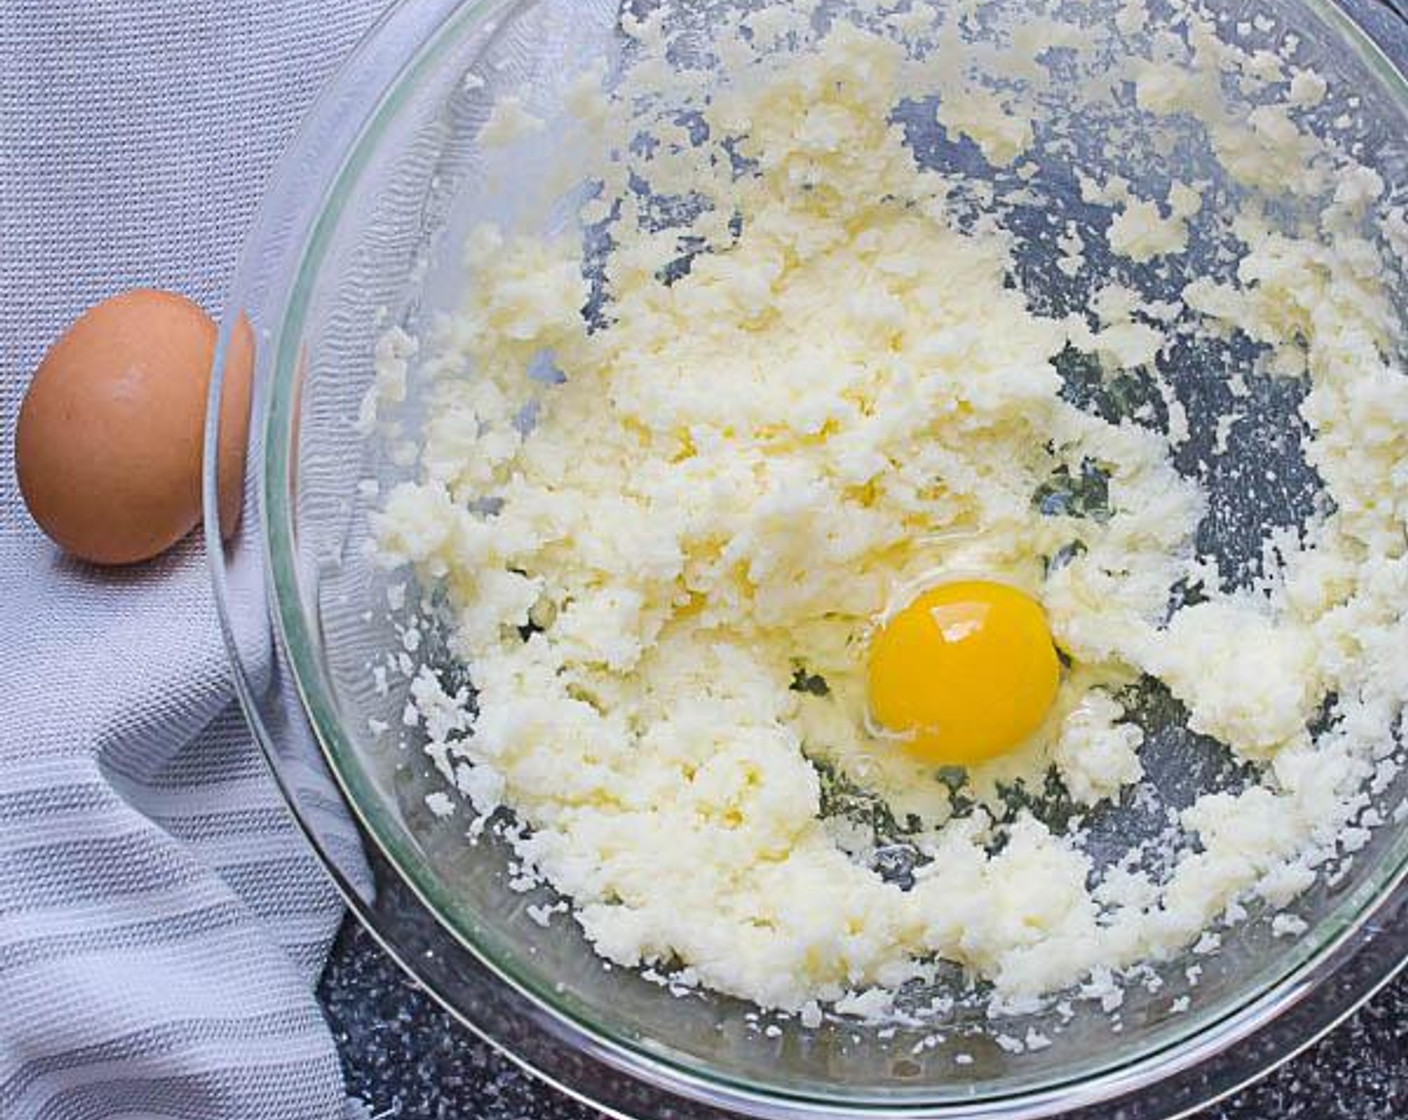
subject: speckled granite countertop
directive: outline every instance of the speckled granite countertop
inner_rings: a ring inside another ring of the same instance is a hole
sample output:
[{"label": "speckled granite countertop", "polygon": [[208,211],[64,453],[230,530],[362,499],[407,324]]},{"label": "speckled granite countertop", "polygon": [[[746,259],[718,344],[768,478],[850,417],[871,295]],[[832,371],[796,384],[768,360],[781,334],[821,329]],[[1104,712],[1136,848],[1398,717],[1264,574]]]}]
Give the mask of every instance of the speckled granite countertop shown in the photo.
[{"label": "speckled granite countertop", "polygon": [[[365,933],[348,922],[337,941],[319,991],[343,1058],[349,1091],[364,1101],[373,1120],[595,1120],[598,1114],[532,1079],[466,1030],[406,978]],[[1200,1115],[1195,1120],[1408,1120],[1408,978],[1406,974],[1327,1038],[1256,1085]],[[1396,59],[1408,58],[1408,36],[1403,19],[1375,0],[1340,0]],[[1401,0],[1389,0],[1402,13]]]},{"label": "speckled granite countertop", "polygon": [[[593,1120],[598,1114],[532,1079],[466,1030],[406,978],[366,934],[349,921],[337,941],[319,991],[343,1058],[350,1093],[364,1101],[373,1120]],[[1408,1117],[1408,979],[1405,975],[1325,1040],[1257,1085],[1199,1116],[1197,1120],[1403,1120]]]}]

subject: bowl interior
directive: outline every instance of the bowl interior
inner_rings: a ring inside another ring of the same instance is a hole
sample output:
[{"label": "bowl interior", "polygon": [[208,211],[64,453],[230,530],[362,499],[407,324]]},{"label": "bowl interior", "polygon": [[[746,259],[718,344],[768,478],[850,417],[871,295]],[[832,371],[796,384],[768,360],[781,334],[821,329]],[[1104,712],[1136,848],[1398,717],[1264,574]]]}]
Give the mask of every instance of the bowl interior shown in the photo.
[{"label": "bowl interior", "polygon": [[[504,843],[489,830],[470,844],[468,805],[440,817],[426,803],[442,784],[413,729],[402,726],[410,676],[423,664],[440,674],[459,672],[432,626],[418,644],[405,636],[411,619],[441,617],[435,590],[378,567],[369,556],[369,515],[387,486],[414,474],[414,441],[424,414],[413,385],[391,433],[369,440],[353,422],[375,378],[377,342],[392,325],[420,336],[462,299],[464,233],[478,221],[541,231],[572,228],[581,186],[554,174],[576,141],[564,103],[573,79],[595,58],[622,66],[628,45],[611,0],[536,0],[516,3],[466,2],[397,82],[346,163],[304,257],[292,306],[277,341],[277,369],[257,420],[265,434],[263,496],[279,615],[308,713],[351,800],[385,854],[450,929],[507,979],[613,1047],[656,1059],[692,1076],[800,1099],[860,1107],[1001,1100],[1081,1080],[1169,1050],[1278,986],[1334,942],[1400,874],[1408,857],[1404,827],[1382,827],[1342,870],[1321,880],[1293,906],[1308,932],[1286,939],[1257,917],[1220,932],[1221,949],[1152,965],[1142,983],[1130,985],[1118,1013],[1087,1000],[990,1022],[981,993],[966,995],[958,977],[944,981],[954,1004],[938,1019],[871,1024],[831,1017],[815,1028],[706,991],[676,994],[634,971],[604,967],[568,916],[541,921],[552,891],[515,882]],[[1250,400],[1233,401],[1225,380],[1205,374],[1248,367],[1247,342],[1234,337],[1218,348],[1193,347],[1173,356],[1170,373],[1193,428],[1178,465],[1204,478],[1213,507],[1198,544],[1234,579],[1260,551],[1268,527],[1299,524],[1312,510],[1317,481],[1299,453],[1296,381],[1247,375]],[[1250,18],[1264,8],[1225,0],[1227,35],[1251,46],[1300,37],[1299,59],[1332,82],[1322,121],[1351,114],[1362,158],[1391,184],[1408,182],[1408,95],[1401,79],[1333,5],[1298,0],[1278,5],[1272,28]],[[1188,732],[1177,707],[1155,689],[1137,711],[1149,737],[1141,757],[1163,808],[1181,808],[1208,787],[1234,788],[1244,776],[1216,746]],[[1165,173],[1144,149],[1110,154],[1100,140],[1113,121],[1092,118],[1064,173],[1054,153],[1012,221],[1095,223],[1069,166],[1105,166],[1138,184]],[[1050,255],[1028,254],[1017,265],[1032,306],[1055,313],[1079,312],[1092,297],[1089,285],[1067,276]],[[980,178],[998,173],[914,112],[907,123],[920,160]],[[545,132],[490,150],[478,141],[496,98],[513,93],[549,124]],[[1091,848],[1114,854],[1150,822],[1150,806],[1127,801],[1090,814]],[[1179,173],[1232,188],[1211,156],[1191,145],[1178,148]],[[1406,789],[1401,775],[1375,794],[1387,817]],[[1235,407],[1245,418],[1225,446],[1217,439],[1218,420]],[[1129,262],[1108,257],[1094,270],[1104,278],[1128,278]],[[1186,268],[1213,271],[1219,262],[1195,245]],[[1053,1041],[1043,1048],[1011,1045],[1031,1032]],[[1141,386],[1131,381],[1122,407],[1140,407]],[[1189,273],[1169,275],[1170,295]]]}]

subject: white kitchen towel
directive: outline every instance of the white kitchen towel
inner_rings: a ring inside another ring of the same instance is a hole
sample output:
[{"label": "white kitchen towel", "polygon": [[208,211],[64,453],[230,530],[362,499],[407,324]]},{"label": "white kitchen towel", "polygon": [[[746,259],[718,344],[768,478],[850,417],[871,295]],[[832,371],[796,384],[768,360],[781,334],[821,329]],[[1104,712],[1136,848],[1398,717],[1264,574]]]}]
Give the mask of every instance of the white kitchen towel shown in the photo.
[{"label": "white kitchen towel", "polygon": [[383,8],[380,0],[0,0],[0,1116],[7,1120],[93,1120],[171,1117],[186,1120],[330,1120],[345,1113],[337,1053],[311,991],[342,910],[290,820],[234,705],[199,538],[146,567],[103,572],[68,560],[43,538],[22,509],[13,470],[14,424],[27,379],[49,344],[82,309],[119,289],[146,284],[187,293],[216,315],[243,236],[270,169],[320,84]]}]

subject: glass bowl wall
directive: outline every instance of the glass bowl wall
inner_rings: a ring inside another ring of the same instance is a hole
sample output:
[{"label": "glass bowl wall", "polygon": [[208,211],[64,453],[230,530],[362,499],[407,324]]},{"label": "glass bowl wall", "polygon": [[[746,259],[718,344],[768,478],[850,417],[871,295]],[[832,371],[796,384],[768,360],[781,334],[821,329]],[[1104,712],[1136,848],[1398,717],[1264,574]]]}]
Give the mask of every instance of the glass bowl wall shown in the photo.
[{"label": "glass bowl wall", "polygon": [[[243,529],[231,544],[211,549],[216,584],[242,699],[294,813],[359,916],[416,977],[460,1016],[548,1079],[610,1111],[633,1116],[761,1115],[1040,1116],[1075,1110],[1137,1118],[1171,1116],[1242,1083],[1305,1044],[1385,980],[1408,949],[1403,920],[1408,831],[1382,828],[1340,881],[1321,885],[1297,907],[1312,929],[1297,941],[1273,940],[1265,922],[1238,927],[1189,987],[1180,961],[1158,992],[1130,991],[1118,1034],[1098,1008],[1083,1008],[1053,1047],[1013,1055],[995,1040],[1044,1020],[989,1025],[979,1011],[958,1012],[939,1046],[921,1046],[932,1026],[892,1033],[836,1021],[811,1030],[786,1019],[764,1035],[749,1005],[707,993],[679,999],[627,969],[605,970],[570,920],[541,926],[528,911],[552,895],[511,889],[505,849],[491,837],[467,845],[463,811],[444,821],[424,806],[434,784],[426,761],[373,728],[399,725],[406,685],[378,691],[370,667],[403,644],[387,591],[406,577],[381,571],[367,558],[367,514],[377,499],[365,482],[405,477],[394,452],[368,442],[353,422],[372,381],[376,340],[393,324],[418,332],[458,301],[460,244],[470,220],[553,226],[566,218],[543,192],[548,152],[520,154],[511,169],[486,160],[475,139],[497,94],[514,91],[547,114],[585,58],[618,52],[617,5],[606,0],[411,0],[391,11],[328,88],[273,182],[226,307],[249,314],[259,341]],[[1379,134],[1376,160],[1390,183],[1408,182],[1408,90],[1384,53],[1404,58],[1405,22],[1382,3],[1301,1],[1276,7],[1339,81],[1354,83]],[[430,642],[412,658],[443,669]],[[1227,3],[1239,15],[1254,14],[1258,4]]]}]

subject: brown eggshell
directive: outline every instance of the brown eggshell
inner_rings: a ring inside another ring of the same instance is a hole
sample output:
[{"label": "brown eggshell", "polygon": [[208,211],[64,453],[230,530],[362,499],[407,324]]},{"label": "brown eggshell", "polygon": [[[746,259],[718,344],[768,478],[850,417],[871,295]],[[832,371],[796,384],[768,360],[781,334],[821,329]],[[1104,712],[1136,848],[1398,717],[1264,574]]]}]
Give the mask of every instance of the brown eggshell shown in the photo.
[{"label": "brown eggshell", "polygon": [[255,352],[254,334],[247,316],[241,312],[230,337],[221,387],[221,418],[218,436],[219,454],[218,474],[219,514],[222,537],[229,539],[237,531],[242,513],[245,464]]},{"label": "brown eggshell", "polygon": [[74,555],[101,564],[122,564],[146,559],[169,548],[192,528],[200,516],[203,421],[210,370],[217,334],[214,323],[197,304],[179,295],[142,288],[116,296],[89,310],[56,342],[40,364],[21,409],[16,430],[16,468],[22,494],[32,516],[49,537]]}]

